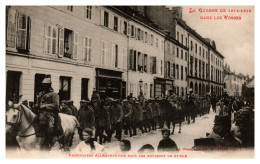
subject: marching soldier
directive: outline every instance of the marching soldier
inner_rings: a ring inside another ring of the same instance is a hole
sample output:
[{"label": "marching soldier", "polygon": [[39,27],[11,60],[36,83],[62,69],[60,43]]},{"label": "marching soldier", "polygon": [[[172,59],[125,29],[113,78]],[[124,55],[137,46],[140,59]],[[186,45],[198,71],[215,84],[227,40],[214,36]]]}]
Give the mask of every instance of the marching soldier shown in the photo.
[{"label": "marching soldier", "polygon": [[132,122],[133,136],[137,135],[137,131],[136,128],[138,127],[142,132],[143,133],[144,133],[143,126],[143,114],[141,106],[140,106],[138,101],[135,100],[133,101],[132,116],[131,118]]},{"label": "marching soldier", "polygon": [[90,101],[81,100],[80,103],[80,108],[78,113],[77,118],[80,124],[80,126],[78,130],[79,136],[81,140],[83,140],[82,133],[82,131],[86,128],[88,128],[94,130],[95,125],[95,121],[94,112],[91,106],[90,105]]},{"label": "marching soldier", "polygon": [[115,136],[118,140],[119,141],[121,140],[122,132],[122,125],[123,113],[122,106],[118,100],[117,100],[113,102],[111,110],[111,123],[113,128],[116,132],[116,136]]},{"label": "marching soldier", "polygon": [[151,130],[151,123],[153,116],[151,106],[150,106],[148,101],[145,101],[145,105],[143,109],[143,117],[144,129],[147,134],[147,129],[148,127],[148,132],[152,131]]},{"label": "marching soldier", "polygon": [[123,100],[123,115],[124,117],[123,116],[124,131],[125,129],[124,134],[127,135],[128,135],[128,130],[129,132],[130,137],[132,137],[131,124],[131,123],[132,107],[128,101],[127,100]]}]

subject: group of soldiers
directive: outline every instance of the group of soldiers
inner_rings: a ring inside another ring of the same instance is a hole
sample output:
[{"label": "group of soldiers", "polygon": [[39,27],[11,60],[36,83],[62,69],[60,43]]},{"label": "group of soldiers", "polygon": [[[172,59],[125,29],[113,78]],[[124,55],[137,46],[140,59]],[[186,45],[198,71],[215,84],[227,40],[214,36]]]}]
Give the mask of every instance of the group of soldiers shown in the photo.
[{"label": "group of soldiers", "polygon": [[[91,100],[84,100],[80,101],[80,107],[76,115],[77,118],[80,124],[79,133],[80,139],[82,139],[82,132],[85,128],[89,128],[95,130],[95,138],[101,144],[104,142],[110,142],[114,133],[116,138],[121,141],[122,137],[122,133],[131,137],[137,135],[138,129],[142,133],[146,133],[154,130],[164,128],[165,123],[169,130],[172,124],[172,130],[171,134],[174,134],[175,125],[179,124],[180,128],[178,133],[181,133],[181,123],[186,120],[189,125],[192,119],[193,124],[196,117],[209,113],[211,104],[210,97],[209,95],[200,97],[196,94],[192,93],[190,89],[190,94],[185,98],[176,96],[173,90],[169,90],[169,95],[165,98],[157,98],[146,100],[142,94],[137,98],[135,98],[130,95],[125,100],[115,99],[108,97],[101,99],[98,93],[94,90]],[[62,112],[63,108],[61,108]]]},{"label": "group of soldiers", "polygon": [[179,124],[180,126],[179,133],[181,133],[181,123],[186,120],[189,125],[192,119],[193,124],[197,116],[202,116],[210,111],[211,104],[217,102],[214,97],[206,94],[200,97],[190,89],[188,96],[186,97],[179,97],[173,92],[175,91],[170,89],[166,98],[157,98],[146,100],[141,92],[137,99],[130,95],[125,100],[115,99],[108,97],[101,99],[97,91],[94,91],[91,100],[84,100],[80,101],[80,108],[78,109],[73,105],[73,101],[69,100],[60,102],[58,94],[54,92],[51,86],[51,82],[50,77],[46,77],[42,82],[43,90],[38,96],[36,104],[36,108],[32,108],[32,110],[36,109],[35,113],[39,112],[39,122],[41,122],[41,114],[42,112],[49,122],[48,133],[47,141],[51,141],[53,134],[57,129],[60,131],[58,134],[62,133],[60,122],[57,114],[60,112],[75,116],[79,120],[80,126],[78,130],[80,138],[82,140],[82,131],[86,128],[94,129],[95,135],[95,139],[99,139],[99,143],[110,142],[114,133],[116,138],[121,141],[123,132],[131,137],[137,135],[138,129],[143,133],[149,132],[158,128],[163,128],[165,124],[170,130],[172,124],[172,130],[171,134],[174,134],[175,124]]}]

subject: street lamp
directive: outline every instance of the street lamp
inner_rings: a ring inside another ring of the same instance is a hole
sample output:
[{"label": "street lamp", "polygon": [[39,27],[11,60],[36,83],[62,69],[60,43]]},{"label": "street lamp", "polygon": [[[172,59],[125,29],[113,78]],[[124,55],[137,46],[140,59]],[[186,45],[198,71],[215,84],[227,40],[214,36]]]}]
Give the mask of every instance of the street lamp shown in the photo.
[{"label": "street lamp", "polygon": [[142,87],[143,83],[142,78],[139,82],[140,90],[140,96],[142,92]]}]

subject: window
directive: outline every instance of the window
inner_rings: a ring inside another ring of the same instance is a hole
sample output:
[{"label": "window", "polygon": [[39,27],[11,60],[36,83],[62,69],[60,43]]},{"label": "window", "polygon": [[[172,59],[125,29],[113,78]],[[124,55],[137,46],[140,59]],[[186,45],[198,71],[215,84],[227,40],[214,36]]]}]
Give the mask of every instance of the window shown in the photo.
[{"label": "window", "polygon": [[58,35],[57,28],[54,26],[47,25],[46,32],[46,54],[57,54],[57,48],[58,44],[57,42],[58,38]]},{"label": "window", "polygon": [[161,75],[163,75],[163,60],[161,60]]},{"label": "window", "polygon": [[147,68],[148,62],[148,58],[147,54],[144,54],[143,57],[144,57],[143,62],[144,66],[143,64],[143,68],[144,72],[148,72]]},{"label": "window", "polygon": [[135,37],[135,29],[133,25],[131,25],[131,37]]},{"label": "window", "polygon": [[6,100],[11,100],[16,101],[13,103],[18,103],[20,94],[20,81],[22,73],[23,72],[11,71],[7,71],[6,88]]},{"label": "window", "polygon": [[199,76],[201,79],[201,60],[199,60]]},{"label": "window", "polygon": [[179,48],[177,46],[177,57],[179,57]]},{"label": "window", "polygon": [[146,43],[148,43],[148,37],[147,32],[145,32],[145,36],[144,41]]},{"label": "window", "polygon": [[142,72],[143,71],[143,67],[142,62],[143,64],[142,60],[142,56],[141,52],[136,53],[138,54],[137,58],[138,64],[138,71]]},{"label": "window", "polygon": [[109,66],[114,67],[118,67],[118,45],[112,44],[112,50],[111,65]]},{"label": "window", "polygon": [[92,39],[88,37],[85,37],[84,40],[83,55],[83,59],[86,61],[91,61],[91,57],[92,51],[91,52]]},{"label": "window", "polygon": [[[74,31],[65,28],[64,30],[64,34],[61,34],[61,36],[64,36],[64,42],[64,47],[61,46],[63,44],[60,44],[60,48],[60,49],[64,49],[60,52],[64,52],[64,54],[59,54],[62,56],[68,58],[77,58],[77,54],[78,40],[78,33],[76,32],[72,32]],[[61,41],[63,38],[61,37],[60,37],[60,42],[63,42]]]},{"label": "window", "polygon": [[179,32],[177,30],[177,41],[179,41]]},{"label": "window", "polygon": [[164,41],[162,39],[161,44],[161,49],[163,52],[164,48]]},{"label": "window", "polygon": [[156,62],[156,57],[150,57],[150,69],[152,74],[156,74],[157,70],[156,72],[157,69],[156,64],[157,60]]},{"label": "window", "polygon": [[141,31],[138,27],[138,29],[137,32],[138,30],[137,35],[137,39],[140,40],[141,40]]},{"label": "window", "polygon": [[81,81],[81,100],[85,100],[89,99],[88,96],[88,83],[89,79],[85,78],[82,78]]},{"label": "window", "polygon": [[193,49],[193,42],[191,40],[191,52]]},{"label": "window", "polygon": [[186,42],[185,43],[186,48],[188,45],[188,40],[186,36],[185,38]]},{"label": "window", "polygon": [[114,30],[117,31],[118,31],[118,18],[116,17],[114,17]]},{"label": "window", "polygon": [[186,51],[185,54],[185,59],[187,62],[188,55]]},{"label": "window", "polygon": [[175,79],[175,64],[173,62],[173,76]]},{"label": "window", "polygon": [[154,38],[152,34],[151,36],[151,44],[153,47],[154,43]]},{"label": "window", "polygon": [[170,45],[171,44],[167,43],[167,47],[166,50],[167,48],[167,53],[170,53]]},{"label": "window", "polygon": [[109,23],[109,13],[108,12],[104,12],[104,22],[103,23],[105,27],[108,27]]},{"label": "window", "polygon": [[8,47],[15,48],[18,50],[25,50],[28,52],[30,48],[30,40],[31,22],[30,17],[27,16],[18,12],[14,9],[11,7],[7,8],[7,16],[8,14],[7,21],[7,25],[6,46]]},{"label": "window", "polygon": [[205,74],[205,63],[203,61],[202,66],[202,77],[204,80]]},{"label": "window", "polygon": [[108,65],[109,62],[107,61],[109,60],[108,55],[108,43],[106,41],[102,41],[102,45],[101,58],[101,64],[104,65]]},{"label": "window", "polygon": [[179,79],[179,65],[177,63],[176,68],[176,79]]},{"label": "window", "polygon": [[167,62],[167,77],[170,77],[170,71],[171,73],[170,68],[170,62]]},{"label": "window", "polygon": [[73,6],[67,6],[66,9],[72,12],[73,10]]},{"label": "window", "polygon": [[183,50],[181,50],[181,59],[183,59]]},{"label": "window", "polygon": [[59,93],[60,93],[59,95],[60,101],[65,100],[70,100],[71,96],[71,77],[67,77],[61,76],[60,79]]},{"label": "window", "polygon": [[190,75],[193,76],[193,58],[194,57],[190,56]]},{"label": "window", "polygon": [[92,11],[92,6],[86,6],[86,17],[87,19],[91,19]]},{"label": "window", "polygon": [[195,57],[195,77],[197,77],[197,59]]},{"label": "window", "polygon": [[199,55],[201,55],[201,47],[199,47]]},{"label": "window", "polygon": [[185,67],[185,80],[187,80],[187,67]]},{"label": "window", "polygon": [[183,34],[181,34],[181,42],[183,46],[183,42],[184,38],[183,40]]},{"label": "window", "polygon": [[195,43],[195,53],[197,53],[197,43]]},{"label": "window", "polygon": [[159,40],[160,39],[156,38],[156,48],[160,47],[159,46]]},{"label": "window", "polygon": [[150,96],[152,99],[153,95],[153,84],[150,84]]},{"label": "window", "polygon": [[124,28],[123,32],[126,36],[127,34],[127,22],[124,21]]},{"label": "window", "polygon": [[183,66],[181,66],[181,80],[183,80]]},{"label": "window", "polygon": [[131,49],[129,55],[129,69],[135,71],[136,71],[136,51],[135,51]]}]

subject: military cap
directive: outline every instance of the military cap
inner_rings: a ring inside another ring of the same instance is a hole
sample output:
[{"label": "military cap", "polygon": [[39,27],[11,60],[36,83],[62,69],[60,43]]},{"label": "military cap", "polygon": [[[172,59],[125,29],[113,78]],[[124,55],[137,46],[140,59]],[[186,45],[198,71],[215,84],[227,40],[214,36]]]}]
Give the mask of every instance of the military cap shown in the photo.
[{"label": "military cap", "polygon": [[43,79],[42,84],[51,84],[51,78],[47,76]]}]

